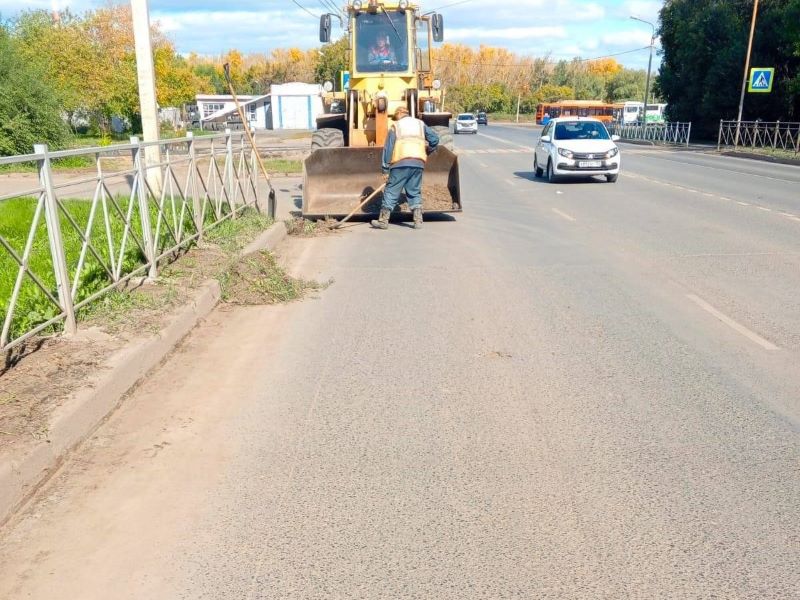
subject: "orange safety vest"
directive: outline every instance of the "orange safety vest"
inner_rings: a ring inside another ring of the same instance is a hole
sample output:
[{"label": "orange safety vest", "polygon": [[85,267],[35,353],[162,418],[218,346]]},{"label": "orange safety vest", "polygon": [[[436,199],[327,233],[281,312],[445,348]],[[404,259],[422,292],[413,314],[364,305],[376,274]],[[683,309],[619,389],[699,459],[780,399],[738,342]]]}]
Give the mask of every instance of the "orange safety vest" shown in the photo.
[{"label": "orange safety vest", "polygon": [[391,165],[403,160],[412,158],[421,160],[425,162],[427,158],[425,132],[425,126],[424,122],[418,119],[407,116],[393,123],[392,127],[395,133],[395,142],[391,159]]}]

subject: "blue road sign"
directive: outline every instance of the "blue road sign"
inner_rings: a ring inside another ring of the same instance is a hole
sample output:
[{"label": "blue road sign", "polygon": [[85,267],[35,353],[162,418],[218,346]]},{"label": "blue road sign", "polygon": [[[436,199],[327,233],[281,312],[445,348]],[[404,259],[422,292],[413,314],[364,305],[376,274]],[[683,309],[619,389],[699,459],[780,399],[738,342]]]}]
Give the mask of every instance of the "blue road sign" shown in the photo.
[{"label": "blue road sign", "polygon": [[770,93],[772,90],[774,78],[774,68],[752,68],[750,72],[748,91],[752,93]]},{"label": "blue road sign", "polygon": [[348,91],[350,87],[349,85],[350,79],[350,75],[349,71],[341,71],[341,89],[344,91]]}]

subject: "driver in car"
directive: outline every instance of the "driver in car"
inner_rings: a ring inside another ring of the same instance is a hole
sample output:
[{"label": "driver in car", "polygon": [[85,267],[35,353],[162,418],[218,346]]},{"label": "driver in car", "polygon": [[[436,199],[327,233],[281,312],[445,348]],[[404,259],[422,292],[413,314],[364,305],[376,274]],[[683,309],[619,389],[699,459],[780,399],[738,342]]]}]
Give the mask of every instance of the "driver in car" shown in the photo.
[{"label": "driver in car", "polygon": [[376,38],[375,44],[370,49],[368,55],[368,62],[373,65],[392,65],[396,64],[396,57],[394,52],[388,44],[387,36],[384,34],[379,34]]}]

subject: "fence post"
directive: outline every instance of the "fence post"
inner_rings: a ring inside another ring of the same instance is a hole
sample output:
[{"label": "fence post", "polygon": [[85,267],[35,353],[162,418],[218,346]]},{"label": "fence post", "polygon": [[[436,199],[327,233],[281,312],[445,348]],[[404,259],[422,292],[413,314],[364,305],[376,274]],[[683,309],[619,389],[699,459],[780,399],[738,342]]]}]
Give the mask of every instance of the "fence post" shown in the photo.
[{"label": "fence post", "polygon": [[777,143],[779,134],[780,126],[780,121],[777,121],[776,123],[774,136],[773,137],[773,150],[777,150]]},{"label": "fence post", "polygon": [[189,178],[192,194],[192,204],[196,231],[198,235],[198,240],[202,240],[204,232],[203,229],[203,217],[202,213],[203,205],[200,196],[197,179],[197,168],[196,159],[195,140],[192,132],[187,132],[186,135],[188,139],[189,169],[190,169]]},{"label": "fence post", "polygon": [[258,131],[253,127],[253,137],[254,143],[251,149],[251,158],[250,181],[254,196],[254,204],[259,212],[266,214],[266,211],[262,210],[259,202],[258,181],[259,174],[258,153],[256,138]]},{"label": "fence post", "polygon": [[795,154],[800,153],[800,124],[798,124],[798,132],[797,139],[795,147]]},{"label": "fence post", "polygon": [[737,120],[736,133],[735,132],[734,147],[734,151],[736,151],[738,147],[740,136],[741,124],[741,120]]},{"label": "fence post", "polygon": [[133,151],[135,165],[137,172],[137,193],[142,231],[142,237],[145,248],[146,257],[149,266],[148,277],[154,280],[158,275],[157,262],[155,259],[156,254],[150,217],[148,201],[148,191],[146,185],[146,173],[147,171],[144,159],[144,150],[137,136],[130,137],[130,143],[137,146]]},{"label": "fence post", "polygon": [[689,122],[688,127],[686,144],[688,148],[689,144],[690,146],[690,141],[692,125],[692,122]]},{"label": "fence post", "polygon": [[65,314],[64,332],[68,335],[76,334],[77,326],[74,305],[72,298],[71,287],[59,217],[58,204],[52,180],[51,164],[47,144],[35,144],[34,152],[43,156],[38,161],[38,168],[39,180],[44,192],[45,215],[48,239],[59,301]]},{"label": "fence post", "polygon": [[235,188],[234,165],[233,152],[232,133],[231,129],[227,128],[225,129],[226,141],[226,169],[225,173],[227,180],[225,184],[228,188],[228,197],[232,214],[232,220],[237,217],[235,197]]},{"label": "fence post", "polygon": [[723,130],[724,124],[724,120],[721,119],[720,122],[718,139],[718,143],[717,147],[718,153],[721,149],[721,145]]}]

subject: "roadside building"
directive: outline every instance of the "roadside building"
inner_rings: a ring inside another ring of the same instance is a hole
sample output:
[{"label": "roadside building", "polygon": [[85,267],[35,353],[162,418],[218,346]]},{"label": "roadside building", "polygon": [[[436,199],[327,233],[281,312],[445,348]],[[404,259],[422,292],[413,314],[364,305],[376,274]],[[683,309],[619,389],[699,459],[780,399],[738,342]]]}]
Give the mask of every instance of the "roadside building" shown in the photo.
[{"label": "roadside building", "polygon": [[[254,129],[290,129],[311,130],[315,129],[316,117],[324,112],[322,98],[323,90],[320,85],[296,82],[278,85],[272,85],[269,94],[257,96],[247,95],[237,96],[250,126]],[[219,130],[227,128],[240,130],[242,126],[232,95],[196,95],[198,125],[204,129]]]}]

